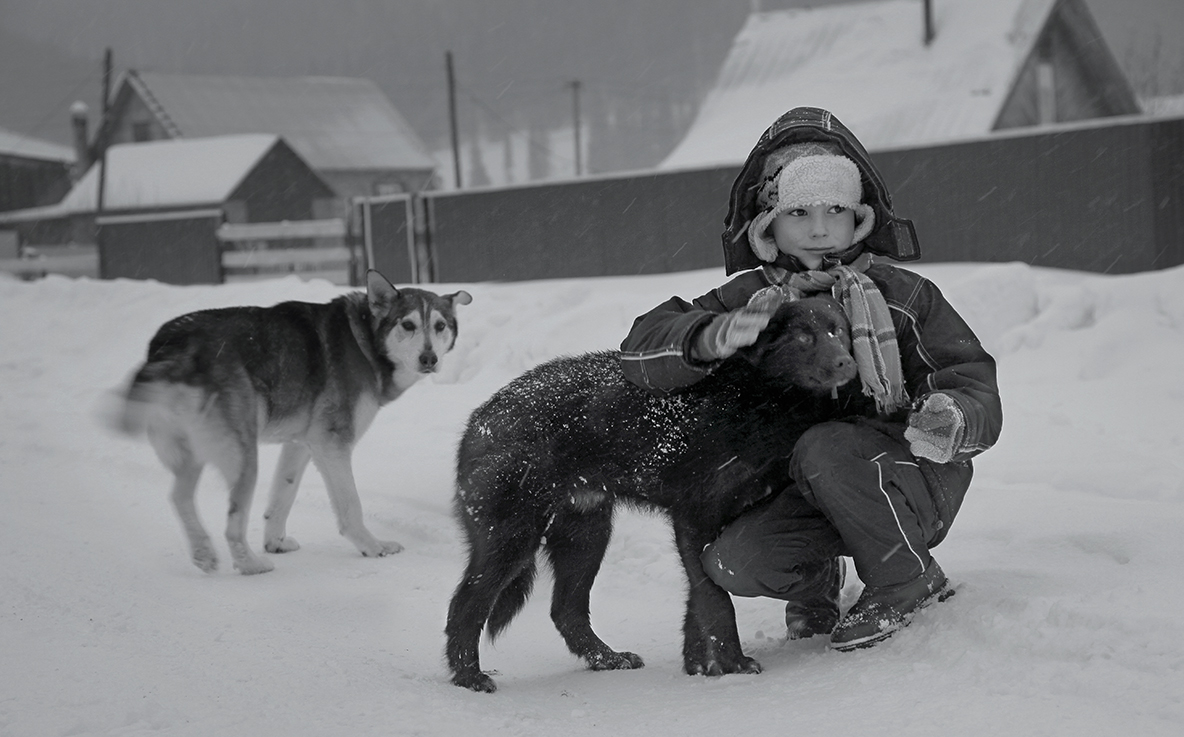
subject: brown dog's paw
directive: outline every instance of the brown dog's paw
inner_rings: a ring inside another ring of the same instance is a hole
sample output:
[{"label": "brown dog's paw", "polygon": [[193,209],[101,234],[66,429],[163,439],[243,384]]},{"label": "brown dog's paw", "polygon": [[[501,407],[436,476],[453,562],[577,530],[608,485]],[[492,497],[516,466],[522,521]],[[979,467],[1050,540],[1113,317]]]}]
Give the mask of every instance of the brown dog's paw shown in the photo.
[{"label": "brown dog's paw", "polygon": [[299,544],[293,537],[284,537],[276,540],[266,541],[264,545],[264,550],[268,553],[281,554],[295,551],[301,549]]}]

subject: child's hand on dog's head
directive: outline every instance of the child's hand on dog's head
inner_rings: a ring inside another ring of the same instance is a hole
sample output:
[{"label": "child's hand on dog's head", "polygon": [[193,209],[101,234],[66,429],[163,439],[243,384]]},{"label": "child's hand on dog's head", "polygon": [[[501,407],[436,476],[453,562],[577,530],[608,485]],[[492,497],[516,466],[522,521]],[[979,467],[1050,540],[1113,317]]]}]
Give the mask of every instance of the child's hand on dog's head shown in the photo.
[{"label": "child's hand on dog's head", "polygon": [[719,360],[732,356],[737,350],[754,344],[760,333],[768,324],[773,314],[782,303],[779,298],[751,302],[745,307],[715,316],[712,320],[700,333],[694,344],[696,357],[705,361]]}]

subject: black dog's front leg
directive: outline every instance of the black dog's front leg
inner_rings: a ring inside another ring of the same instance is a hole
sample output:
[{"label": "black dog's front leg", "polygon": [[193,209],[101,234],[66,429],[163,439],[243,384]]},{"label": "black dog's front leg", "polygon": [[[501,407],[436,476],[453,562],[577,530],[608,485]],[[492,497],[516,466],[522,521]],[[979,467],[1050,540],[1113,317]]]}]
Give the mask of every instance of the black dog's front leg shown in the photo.
[{"label": "black dog's front leg", "polygon": [[760,673],[762,668],[757,661],[744,655],[740,643],[735,618],[735,610],[728,593],[708,578],[703,571],[699,556],[710,539],[707,535],[675,519],[674,524],[676,544],[688,579],[688,597],[684,625],[684,669],[688,674],[715,676],[734,673]]}]

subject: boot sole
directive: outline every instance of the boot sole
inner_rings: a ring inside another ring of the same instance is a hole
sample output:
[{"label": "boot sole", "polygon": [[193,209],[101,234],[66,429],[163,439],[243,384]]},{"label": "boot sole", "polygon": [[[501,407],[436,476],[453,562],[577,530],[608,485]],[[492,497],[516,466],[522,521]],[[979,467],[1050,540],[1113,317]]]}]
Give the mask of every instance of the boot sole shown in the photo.
[{"label": "boot sole", "polygon": [[830,648],[839,652],[848,652],[856,650],[869,648],[889,638],[896,633],[908,626],[917,613],[935,603],[943,602],[952,597],[956,593],[956,589],[948,585],[922,603],[894,627],[865,637],[840,643],[831,642]]}]

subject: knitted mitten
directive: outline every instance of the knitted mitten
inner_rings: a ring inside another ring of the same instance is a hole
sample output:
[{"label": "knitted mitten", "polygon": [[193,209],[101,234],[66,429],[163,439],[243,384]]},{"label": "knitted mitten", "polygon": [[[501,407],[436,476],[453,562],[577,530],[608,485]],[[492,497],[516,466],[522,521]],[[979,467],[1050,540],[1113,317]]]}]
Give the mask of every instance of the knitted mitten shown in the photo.
[{"label": "knitted mitten", "polygon": [[961,410],[949,395],[939,392],[928,395],[920,406],[912,411],[908,419],[908,426],[904,434],[913,455],[938,463],[947,463],[951,461],[960,447],[965,429],[965,420]]},{"label": "knitted mitten", "polygon": [[739,349],[753,344],[781,302],[770,299],[755,305],[751,303],[745,307],[715,316],[699,334],[693,345],[694,356],[699,360],[708,361],[724,359],[732,355]]}]

